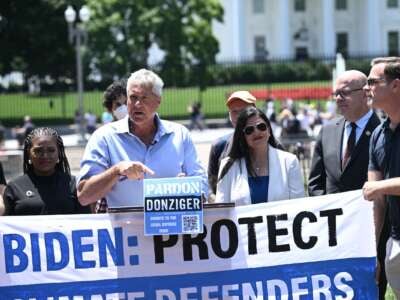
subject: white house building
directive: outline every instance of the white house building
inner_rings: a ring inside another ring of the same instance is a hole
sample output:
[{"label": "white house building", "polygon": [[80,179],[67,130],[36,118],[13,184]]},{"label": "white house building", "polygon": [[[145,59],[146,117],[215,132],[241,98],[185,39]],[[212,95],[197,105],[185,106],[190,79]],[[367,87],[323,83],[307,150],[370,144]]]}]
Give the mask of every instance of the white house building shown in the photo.
[{"label": "white house building", "polygon": [[252,60],[264,60],[270,58],[333,57],[338,51],[345,56],[356,56],[399,55],[400,9],[400,0],[220,0],[224,8],[224,23],[213,23],[213,31],[219,41],[220,51],[217,56],[217,62]]}]

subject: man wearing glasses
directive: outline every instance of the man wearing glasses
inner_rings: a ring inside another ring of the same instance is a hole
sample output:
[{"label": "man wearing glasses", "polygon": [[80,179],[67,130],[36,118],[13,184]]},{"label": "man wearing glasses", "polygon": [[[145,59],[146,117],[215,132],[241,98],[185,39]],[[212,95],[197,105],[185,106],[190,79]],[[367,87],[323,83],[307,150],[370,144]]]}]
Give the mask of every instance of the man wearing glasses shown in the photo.
[{"label": "man wearing glasses", "polygon": [[374,201],[374,213],[376,233],[376,241],[380,240],[385,217],[386,207],[388,212],[390,227],[390,236],[386,246],[386,254],[385,263],[387,279],[395,294],[398,300],[400,297],[400,124],[400,58],[389,58],[372,65],[365,90],[372,103],[373,107],[382,110],[389,116],[374,132],[371,138],[370,149],[370,160],[368,170],[368,179],[363,188],[364,196],[366,200]]},{"label": "man wearing glasses", "polygon": [[374,129],[380,122],[379,118],[369,107],[367,103],[368,99],[363,88],[365,86],[367,78],[363,73],[355,70],[351,70],[343,73],[337,78],[332,94],[343,117],[335,119],[323,126],[317,139],[314,151],[310,173],[308,189],[310,196],[314,196],[348,191],[362,188],[363,185],[367,178],[367,170],[369,158],[369,154],[368,150],[370,137]]}]

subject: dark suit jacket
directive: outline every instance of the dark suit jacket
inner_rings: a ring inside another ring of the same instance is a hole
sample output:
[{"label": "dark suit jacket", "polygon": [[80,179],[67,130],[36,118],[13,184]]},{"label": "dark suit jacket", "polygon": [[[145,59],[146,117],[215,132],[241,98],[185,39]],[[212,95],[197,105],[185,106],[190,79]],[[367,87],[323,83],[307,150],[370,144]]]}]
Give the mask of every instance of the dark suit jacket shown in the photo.
[{"label": "dark suit jacket", "polygon": [[343,170],[341,166],[342,161],[341,156],[342,138],[344,131],[345,119],[342,117],[334,120],[323,126],[317,140],[314,150],[308,184],[309,196],[314,196],[342,192],[359,189],[362,187],[367,178],[369,158],[369,143],[370,137],[373,131],[380,123],[378,116],[373,113],[359,139],[349,161]]}]

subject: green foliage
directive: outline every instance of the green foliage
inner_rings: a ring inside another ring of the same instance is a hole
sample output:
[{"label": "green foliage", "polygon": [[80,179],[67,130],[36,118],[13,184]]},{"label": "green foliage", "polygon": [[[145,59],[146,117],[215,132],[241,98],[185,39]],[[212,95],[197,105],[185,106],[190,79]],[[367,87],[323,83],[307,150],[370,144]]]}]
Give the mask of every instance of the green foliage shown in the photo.
[{"label": "green foliage", "polygon": [[322,61],[318,62],[313,60],[307,61],[295,62],[283,61],[259,63],[251,63],[232,65],[214,65],[209,67],[209,72],[211,75],[208,82],[209,85],[234,84],[259,83],[286,82],[296,82],[322,80],[330,80],[332,75],[332,65]]},{"label": "green foliage", "polygon": [[[54,79],[60,81],[66,76],[70,77],[73,73],[74,67],[74,54],[73,49],[68,43],[68,36],[67,25],[64,19],[64,11],[66,7],[66,1],[62,0],[42,1],[34,0],[15,0],[11,1],[0,1],[0,55],[1,59],[0,70],[0,74],[6,74],[12,71],[21,71],[27,79],[32,76],[37,76],[42,79],[47,75],[51,76]],[[81,1],[74,1],[79,5]]]},{"label": "green foliage", "polygon": [[[140,67],[146,67],[148,55],[147,51],[154,41],[165,53],[165,57],[158,67],[161,75],[164,79],[167,85],[180,86],[189,84],[187,78],[191,77],[190,68],[197,65],[203,66],[213,63],[215,55],[218,51],[218,44],[212,33],[211,24],[212,20],[222,20],[222,8],[217,0],[172,0],[168,1],[158,0],[87,0],[88,4],[92,12],[92,16],[88,28],[90,35],[90,42],[88,54],[94,62],[93,68],[98,69],[103,76],[110,79],[115,75],[124,75]],[[197,67],[203,79],[207,74],[207,69],[203,67]]]},{"label": "green foliage", "polygon": [[[187,107],[190,103],[201,100],[202,104],[202,109],[207,118],[223,118],[227,116],[227,112],[225,104],[225,100],[228,94],[235,90],[246,90],[276,88],[314,86],[330,86],[330,82],[319,82],[279,83],[268,85],[264,84],[254,84],[232,85],[210,87],[206,90],[201,92],[198,88],[164,88],[162,100],[159,110],[160,115],[164,118],[173,119],[184,119],[188,118]],[[20,93],[12,94],[0,94],[0,121],[8,126],[20,124],[24,115],[31,115],[35,123],[40,124],[72,123],[74,114],[78,104],[76,93],[71,93],[49,94],[45,96],[31,96]],[[84,96],[84,111],[92,110],[99,118],[104,109],[102,106],[102,91],[94,91],[92,92],[86,92]],[[49,101],[53,102],[52,109]],[[262,100],[259,105],[263,105]]]}]

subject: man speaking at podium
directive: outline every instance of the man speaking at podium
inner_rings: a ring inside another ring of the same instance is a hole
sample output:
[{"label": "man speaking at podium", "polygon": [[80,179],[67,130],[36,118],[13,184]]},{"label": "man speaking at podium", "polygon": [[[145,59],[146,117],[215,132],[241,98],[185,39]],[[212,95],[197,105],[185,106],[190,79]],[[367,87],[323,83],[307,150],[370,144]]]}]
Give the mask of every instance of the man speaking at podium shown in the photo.
[{"label": "man speaking at podium", "polygon": [[107,198],[108,207],[126,207],[143,206],[143,183],[141,179],[183,176],[202,176],[202,191],[207,197],[207,180],[205,171],[202,167],[188,130],[180,124],[160,119],[157,110],[161,102],[162,88],[164,84],[160,77],[152,71],[141,69],[131,74],[127,82],[127,100],[128,116],[118,121],[104,125],[94,132],[87,144],[81,165],[78,188],[78,197],[81,205],[88,205],[103,197]]}]

